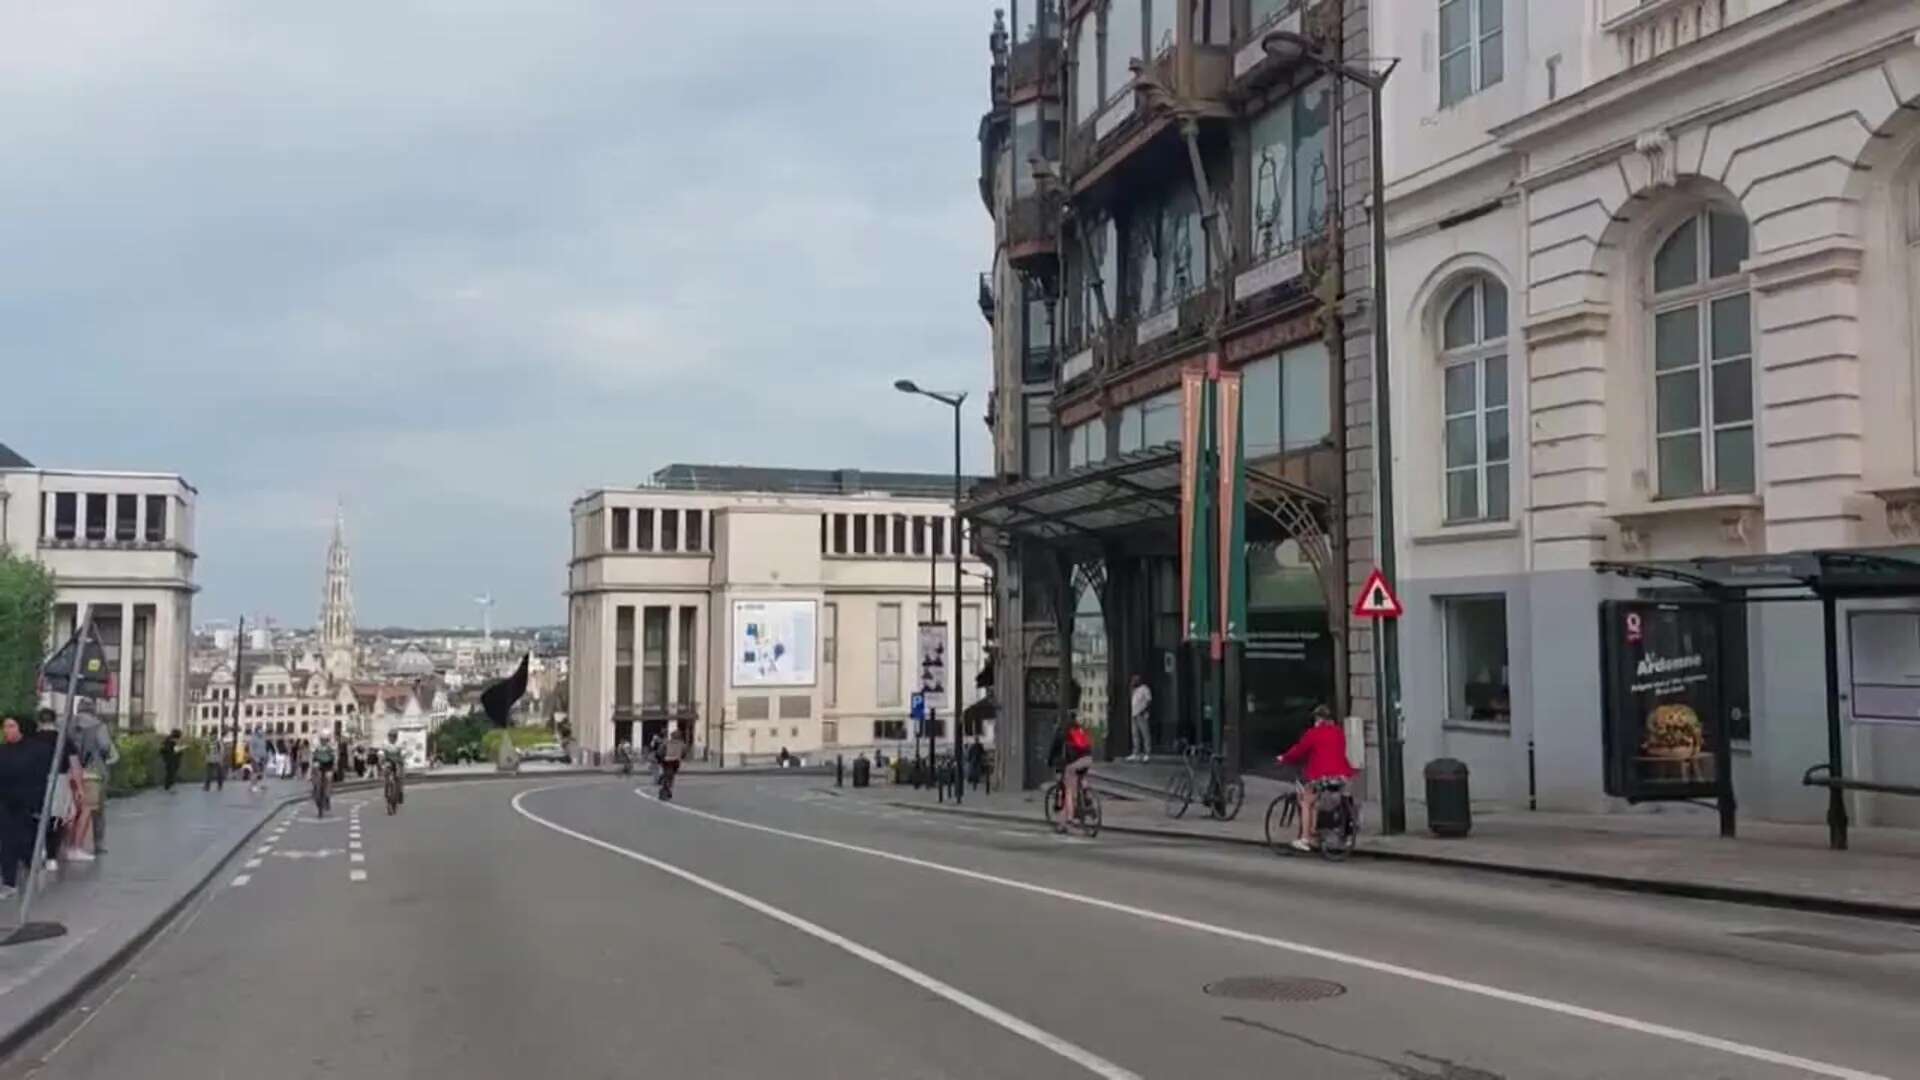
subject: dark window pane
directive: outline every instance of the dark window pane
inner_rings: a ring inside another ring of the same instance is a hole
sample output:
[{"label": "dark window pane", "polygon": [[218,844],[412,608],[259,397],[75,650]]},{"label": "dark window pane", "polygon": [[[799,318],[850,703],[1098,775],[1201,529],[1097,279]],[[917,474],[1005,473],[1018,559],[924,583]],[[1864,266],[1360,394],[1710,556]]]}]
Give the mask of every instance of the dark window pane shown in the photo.
[{"label": "dark window pane", "polygon": [[1715,431],[1714,439],[1716,491],[1730,493],[1744,493],[1754,491],[1754,464],[1753,431],[1751,427]]},{"label": "dark window pane", "polygon": [[1701,426],[1699,380],[1696,371],[1689,370],[1658,377],[1656,381],[1656,432],[1662,434],[1692,430]]},{"label": "dark window pane", "polygon": [[1443,107],[1456,103],[1471,95],[1472,63],[1471,50],[1462,49],[1441,60],[1440,83],[1441,103]]},{"label": "dark window pane", "polygon": [[1460,294],[1449,307],[1444,320],[1443,333],[1443,348],[1450,349],[1471,345],[1476,341],[1473,306],[1475,294],[1474,289],[1467,289]]},{"label": "dark window pane", "polygon": [[1654,290],[1660,292],[1695,284],[1698,279],[1697,233],[1699,225],[1697,218],[1691,218],[1674,230],[1656,254],[1654,262]]},{"label": "dark window pane", "polygon": [[1508,332],[1508,314],[1507,291],[1499,282],[1488,279],[1482,282],[1481,288],[1484,300],[1483,307],[1484,313],[1480,339],[1490,341],[1505,337]]},{"label": "dark window pane", "polygon": [[1480,50],[1480,89],[1495,85],[1502,81],[1504,71],[1503,34],[1496,32],[1482,39]]},{"label": "dark window pane", "polygon": [[1503,0],[1479,0],[1479,11],[1480,19],[1478,29],[1482,35],[1501,29],[1503,23]]},{"label": "dark window pane", "polygon": [[1446,482],[1447,492],[1447,521],[1464,521],[1478,519],[1478,476],[1474,469],[1466,469],[1447,474]]},{"label": "dark window pane", "polygon": [[1469,0],[1443,0],[1440,9],[1440,49],[1443,54],[1467,45],[1471,36]]},{"label": "dark window pane", "polygon": [[1445,387],[1444,408],[1447,415],[1457,415],[1472,412],[1475,406],[1475,365],[1470,362],[1450,366],[1445,370],[1444,379]]},{"label": "dark window pane", "polygon": [[905,516],[901,515],[895,515],[892,520],[892,535],[890,551],[895,555],[904,555],[907,551],[907,540],[906,536],[907,524]]},{"label": "dark window pane", "polygon": [[869,520],[867,515],[861,514],[853,516],[853,543],[852,554],[863,555],[868,552],[868,528]]},{"label": "dark window pane", "polygon": [[689,510],[687,514],[686,526],[687,540],[687,549],[694,551],[700,551],[704,549],[704,528],[706,511],[701,510]]},{"label": "dark window pane", "polygon": [[1655,368],[1662,371],[1697,365],[1699,358],[1699,308],[1690,307],[1658,314],[1655,321]]},{"label": "dark window pane", "polygon": [[115,497],[114,538],[119,541],[131,541],[136,539],[138,504],[138,496],[123,494]]},{"label": "dark window pane", "polygon": [[1488,357],[1484,362],[1484,384],[1483,389],[1485,404],[1489,407],[1505,406],[1508,398],[1506,357],[1502,356]]},{"label": "dark window pane", "polygon": [[1749,296],[1745,293],[1713,301],[1711,309],[1711,354],[1714,360],[1751,354],[1751,325]]},{"label": "dark window pane", "polygon": [[1701,494],[1703,486],[1700,437],[1696,434],[1660,438],[1658,443],[1659,494],[1664,497],[1683,497]]},{"label": "dark window pane", "polygon": [[1751,378],[1751,361],[1746,359],[1716,364],[1712,370],[1712,421],[1716,426],[1749,421],[1753,416],[1753,396]]},{"label": "dark window pane", "polygon": [[670,509],[661,511],[661,550],[671,552],[679,550],[679,511]]},{"label": "dark window pane", "polygon": [[1476,419],[1470,415],[1462,418],[1446,421],[1446,467],[1451,468],[1474,464],[1478,461]]},{"label": "dark window pane", "polygon": [[104,493],[92,493],[85,496],[85,529],[87,540],[101,540],[106,539],[108,498]]},{"label": "dark window pane", "polygon": [[1507,465],[1492,465],[1487,470],[1487,518],[1504,521],[1509,515],[1509,470]]},{"label": "dark window pane", "polygon": [[631,539],[630,530],[630,511],[625,508],[613,508],[611,512],[611,549],[615,551],[626,551],[630,546]]},{"label": "dark window pane", "polygon": [[56,493],[54,497],[54,538],[69,540],[76,538],[78,496],[72,493]]},{"label": "dark window pane", "polygon": [[1510,450],[1508,423],[1508,412],[1505,408],[1489,409],[1484,416],[1486,435],[1486,452],[1485,457],[1488,462],[1501,462],[1509,460]]},{"label": "dark window pane", "polygon": [[1738,273],[1739,265],[1749,254],[1749,230],[1745,219],[1736,213],[1714,211],[1709,214],[1709,276],[1715,278]]}]

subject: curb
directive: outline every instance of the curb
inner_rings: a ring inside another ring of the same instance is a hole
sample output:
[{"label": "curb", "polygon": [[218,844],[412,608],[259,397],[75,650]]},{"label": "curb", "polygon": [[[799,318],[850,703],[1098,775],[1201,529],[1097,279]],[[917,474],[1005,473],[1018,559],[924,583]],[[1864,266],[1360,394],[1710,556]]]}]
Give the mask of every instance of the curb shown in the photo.
[{"label": "curb", "polygon": [[[1407,863],[1585,885],[1593,888],[1807,912],[1920,923],[1920,907],[1706,883],[1608,875],[1585,871],[1521,865],[1453,856],[1425,854],[1362,846],[1352,853],[1361,859]],[[1264,841],[1245,837],[1207,834],[1136,826],[1103,824],[1102,831],[1265,850],[1269,847]],[[1033,824],[1032,816],[916,803],[889,798],[888,804],[901,808],[1000,821]]]},{"label": "curb", "polygon": [[[8,1058],[70,1010],[81,998],[117,973],[206,891],[207,887],[235,855],[250,844],[273,818],[289,807],[311,800],[310,793],[284,795],[261,819],[224,850],[212,849],[198,858],[207,867],[178,897],[165,905],[121,946],[74,980],[73,984],[33,1011],[10,1030],[0,1032],[0,1059]],[[532,774],[476,774],[418,778],[415,783],[448,783],[511,780],[552,776],[592,776],[605,775],[597,770],[558,770]],[[374,789],[379,782],[371,780],[343,781],[334,791],[361,791]]]}]

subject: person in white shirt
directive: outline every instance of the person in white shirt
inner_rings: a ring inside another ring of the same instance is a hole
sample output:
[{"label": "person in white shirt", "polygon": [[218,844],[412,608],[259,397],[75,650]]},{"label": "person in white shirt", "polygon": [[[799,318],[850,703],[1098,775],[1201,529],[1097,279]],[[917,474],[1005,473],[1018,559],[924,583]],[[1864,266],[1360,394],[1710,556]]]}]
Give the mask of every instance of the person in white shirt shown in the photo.
[{"label": "person in white shirt", "polygon": [[1152,693],[1140,674],[1130,676],[1131,698],[1130,702],[1133,752],[1129,756],[1129,760],[1144,762],[1150,760],[1151,744],[1150,723],[1151,719]]}]

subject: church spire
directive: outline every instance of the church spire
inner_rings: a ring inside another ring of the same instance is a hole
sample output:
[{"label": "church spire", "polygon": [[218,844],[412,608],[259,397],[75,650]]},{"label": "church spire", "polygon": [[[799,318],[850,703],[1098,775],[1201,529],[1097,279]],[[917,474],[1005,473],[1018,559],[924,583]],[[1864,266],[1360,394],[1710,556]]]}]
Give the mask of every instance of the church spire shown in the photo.
[{"label": "church spire", "polygon": [[323,669],[330,678],[337,680],[351,680],[354,673],[354,623],[351,584],[350,555],[345,536],[344,502],[337,504],[332,538],[327,548],[324,592],[319,624],[320,647]]}]

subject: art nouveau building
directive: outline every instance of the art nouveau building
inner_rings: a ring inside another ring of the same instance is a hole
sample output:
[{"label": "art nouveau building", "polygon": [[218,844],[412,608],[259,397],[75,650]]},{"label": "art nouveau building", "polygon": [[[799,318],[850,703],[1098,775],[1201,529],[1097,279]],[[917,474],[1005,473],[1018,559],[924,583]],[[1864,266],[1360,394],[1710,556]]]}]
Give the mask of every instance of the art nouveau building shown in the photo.
[{"label": "art nouveau building", "polygon": [[[1649,562],[1832,549],[1891,551],[1915,543],[1920,474],[1914,398],[1920,378],[1920,7],[1906,0],[1591,0],[1408,0],[1376,13],[1381,52],[1408,58],[1386,90],[1390,306],[1394,314],[1396,445],[1408,774],[1441,754],[1469,762],[1478,796],[1551,808],[1602,808],[1598,601],[1635,594],[1634,583],[1594,572],[1595,561]],[[1775,818],[1818,820],[1826,797],[1798,783],[1802,769],[1827,757],[1819,606],[1779,603],[1749,608],[1726,635],[1735,782],[1744,810]],[[1847,771],[1907,783],[1920,780],[1920,725],[1857,711],[1848,692]],[[1920,679],[1920,620],[1858,620],[1843,624],[1843,692],[1866,652]],[[1868,820],[1920,822],[1915,802],[1862,796],[1854,810]]]}]

